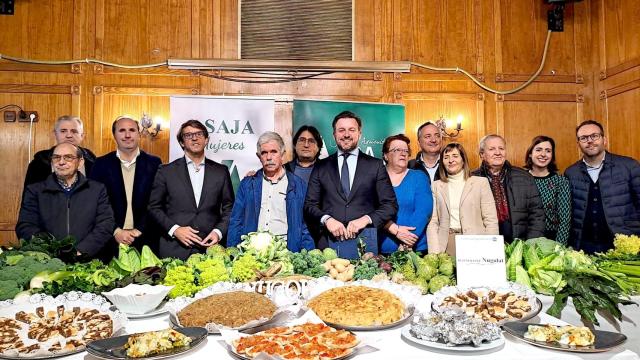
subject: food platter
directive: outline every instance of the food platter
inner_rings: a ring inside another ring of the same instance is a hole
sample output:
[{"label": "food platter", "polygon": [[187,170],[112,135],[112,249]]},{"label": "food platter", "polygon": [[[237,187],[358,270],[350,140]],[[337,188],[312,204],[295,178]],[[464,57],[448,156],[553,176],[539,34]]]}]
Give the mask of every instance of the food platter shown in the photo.
[{"label": "food platter", "polygon": [[597,330],[592,330],[595,336],[595,344],[588,346],[572,346],[555,343],[541,342],[525,338],[524,334],[527,332],[529,325],[541,325],[519,322],[508,322],[502,325],[503,329],[509,334],[517,339],[528,343],[532,345],[544,348],[562,351],[586,353],[595,353],[608,351],[626,342],[627,338],[624,334],[613,332]]},{"label": "food platter", "polygon": [[431,304],[432,310],[439,312],[444,309],[458,307],[468,314],[489,321],[501,324],[511,321],[525,321],[537,316],[542,309],[542,303],[531,290],[516,283],[511,283],[504,286],[495,288],[483,287],[445,287],[436,293]]},{"label": "food platter", "polygon": [[445,343],[420,339],[412,335],[410,331],[411,327],[411,323],[402,328],[401,333],[402,337],[415,344],[431,348],[449,351],[460,352],[474,352],[490,350],[500,347],[505,343],[505,339],[503,335],[499,339],[483,343],[477,347],[470,344],[466,345],[462,345],[450,346]]},{"label": "food platter", "polygon": [[55,298],[41,294],[32,295],[27,301],[15,302],[8,300],[0,303],[0,316],[7,325],[6,329],[11,330],[13,334],[5,333],[2,338],[3,342],[11,341],[18,346],[30,347],[28,352],[20,352],[16,349],[7,348],[4,352],[0,353],[0,359],[48,359],[66,356],[85,351],[87,343],[93,340],[106,338],[118,333],[126,323],[126,317],[118,311],[110,311],[108,301],[99,295],[77,292],[69,292]]},{"label": "food platter", "polygon": [[168,358],[194,350],[206,339],[207,335],[206,329],[197,327],[188,327],[175,330],[191,338],[192,342],[186,346],[170,350],[166,352],[145,357],[134,358],[127,356],[124,347],[128,340],[130,335],[119,336],[92,342],[87,345],[87,352],[92,355],[101,359],[111,360],[134,359],[143,359],[148,360]]},{"label": "food platter", "polygon": [[320,358],[328,360],[339,360],[349,358],[355,354],[360,341],[355,333],[344,330],[334,329],[322,323],[314,323],[308,322],[302,324],[287,326],[280,326],[271,328],[252,335],[241,335],[234,338],[228,339],[229,351],[233,356],[241,359],[250,360],[260,357],[264,354],[287,359],[292,358]]},{"label": "food platter", "polygon": [[[273,320],[274,317],[253,321],[242,326],[233,328],[225,327],[223,328],[226,330],[233,330],[242,331],[260,327],[269,323]],[[206,328],[209,335],[221,335],[220,329],[224,327],[212,324],[208,324],[203,328]],[[180,323],[177,317],[174,313],[170,313],[169,318],[171,324],[172,324],[175,329],[184,328]]]},{"label": "food platter", "polygon": [[324,321],[328,325],[337,329],[341,329],[351,331],[375,331],[389,329],[394,328],[403,324],[413,316],[414,311],[413,307],[405,310],[403,317],[399,320],[395,322],[389,324],[366,326],[355,326],[336,324],[329,322]]}]

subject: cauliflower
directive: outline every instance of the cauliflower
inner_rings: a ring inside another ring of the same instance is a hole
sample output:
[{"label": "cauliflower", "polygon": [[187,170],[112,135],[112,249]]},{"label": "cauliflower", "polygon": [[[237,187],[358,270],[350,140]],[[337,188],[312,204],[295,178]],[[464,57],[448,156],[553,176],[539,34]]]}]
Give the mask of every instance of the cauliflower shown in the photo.
[{"label": "cauliflower", "polygon": [[223,281],[229,281],[230,277],[229,273],[222,258],[218,258],[212,259],[211,258],[197,264],[196,267],[198,271],[198,282],[199,288],[205,288],[218,282]]}]

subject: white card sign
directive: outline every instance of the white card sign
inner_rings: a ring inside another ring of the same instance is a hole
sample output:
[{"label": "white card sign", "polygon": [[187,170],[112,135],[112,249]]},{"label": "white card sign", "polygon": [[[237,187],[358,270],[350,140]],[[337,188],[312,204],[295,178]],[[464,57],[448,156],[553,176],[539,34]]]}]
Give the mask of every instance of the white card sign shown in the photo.
[{"label": "white card sign", "polygon": [[479,286],[498,286],[506,284],[506,265],[503,235],[456,235],[455,239],[456,243],[456,254],[457,284],[464,287]]}]

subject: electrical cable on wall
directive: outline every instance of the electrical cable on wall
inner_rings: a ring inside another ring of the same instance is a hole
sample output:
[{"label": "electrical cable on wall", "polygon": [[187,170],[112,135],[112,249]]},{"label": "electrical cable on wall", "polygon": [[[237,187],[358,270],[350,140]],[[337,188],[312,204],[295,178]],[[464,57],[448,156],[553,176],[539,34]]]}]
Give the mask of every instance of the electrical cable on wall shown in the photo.
[{"label": "electrical cable on wall", "polygon": [[[520,85],[510,90],[500,90],[491,88],[483,83],[466,70],[458,67],[436,67],[413,62],[410,63],[416,67],[438,72],[453,72],[463,74],[471,80],[478,86],[488,92],[501,95],[513,94],[522,90],[531,84],[541,73],[545,64],[549,46],[552,31],[548,30],[539,67],[533,75],[526,81]],[[153,64],[133,65],[126,65],[108,62],[95,59],[52,61],[23,59],[0,54],[0,59],[4,59],[15,62],[46,65],[65,65],[85,63],[93,63],[120,68],[131,69],[138,69],[164,66],[168,66],[168,61]],[[212,74],[198,70],[194,72],[201,76],[209,77],[227,81],[250,83],[281,83],[297,81],[313,78],[322,75],[329,74],[332,72],[325,72],[302,76],[296,76],[275,78],[272,80],[249,80]],[[253,71],[245,71],[251,73],[260,73]]]}]

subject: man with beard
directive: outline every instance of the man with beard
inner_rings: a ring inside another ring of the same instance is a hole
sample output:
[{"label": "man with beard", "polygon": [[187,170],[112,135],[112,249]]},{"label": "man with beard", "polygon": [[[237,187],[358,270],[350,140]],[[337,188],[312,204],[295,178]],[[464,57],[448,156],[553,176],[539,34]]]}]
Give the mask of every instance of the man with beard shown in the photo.
[{"label": "man with beard", "polygon": [[613,247],[613,240],[614,234],[640,234],[640,164],[635,159],[606,152],[607,142],[602,124],[592,120],[586,120],[576,127],[576,135],[578,144],[583,154],[583,158],[568,168],[565,173],[570,183],[573,199],[572,237],[569,244],[576,249],[581,249],[588,253],[603,252]]},{"label": "man with beard", "polygon": [[184,156],[160,168],[157,172],[152,188],[149,205],[149,214],[160,227],[163,234],[159,241],[159,256],[185,259],[194,253],[203,252],[209,247],[221,241],[226,234],[234,197],[229,171],[226,166],[205,158],[204,150],[209,140],[209,135],[205,126],[197,120],[189,120],[182,124],[177,135],[178,142],[185,152]]},{"label": "man with beard", "polygon": [[286,169],[303,179],[307,184],[308,182],[313,168],[320,155],[320,151],[323,145],[323,141],[319,132],[314,126],[308,125],[302,125],[292,138],[294,147],[294,159],[284,165]]},{"label": "man with beard", "polygon": [[245,177],[238,188],[237,193],[230,220],[227,245],[236,247],[241,241],[241,235],[257,231],[267,231],[286,240],[288,249],[293,252],[298,252],[303,249],[311,250],[315,247],[314,242],[305,224],[302,211],[307,188],[304,180],[287,170],[283,165],[285,150],[284,142],[278,133],[267,131],[258,138],[256,153],[263,167],[253,175]]},{"label": "man with beard", "polygon": [[496,205],[499,225],[499,232],[504,238],[505,242],[509,243],[516,238],[524,240],[544,236],[545,219],[540,196],[532,176],[524,170],[513,166],[506,160],[506,143],[503,136],[492,134],[481,138],[479,151],[482,162],[481,167],[473,171],[471,175],[486,177],[489,181]]},{"label": "man with beard", "polygon": [[387,172],[382,160],[367,155],[359,150],[357,146],[361,135],[362,121],[357,115],[349,111],[344,111],[335,117],[332,124],[334,137],[338,150],[330,156],[317,162],[310,178],[304,208],[306,218],[323,226],[318,244],[319,248],[331,247],[337,251],[339,257],[357,259],[359,240],[363,240],[367,251],[377,253],[377,232],[397,214],[398,208],[395,194]]}]

